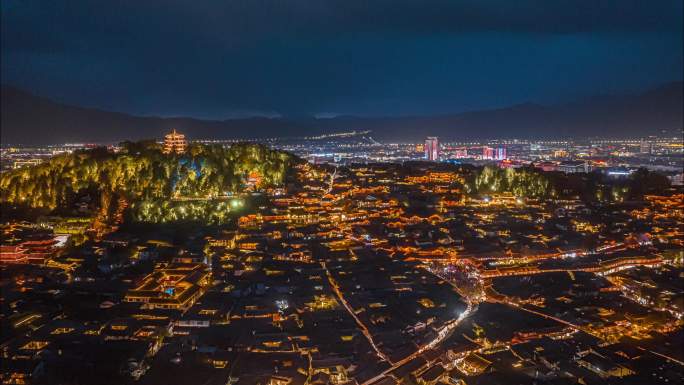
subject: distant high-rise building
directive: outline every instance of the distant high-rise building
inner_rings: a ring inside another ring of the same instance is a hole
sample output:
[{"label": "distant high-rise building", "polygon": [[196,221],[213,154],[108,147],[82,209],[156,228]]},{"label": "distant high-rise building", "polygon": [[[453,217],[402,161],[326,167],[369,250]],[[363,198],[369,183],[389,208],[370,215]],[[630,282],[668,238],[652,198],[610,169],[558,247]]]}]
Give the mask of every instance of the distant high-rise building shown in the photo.
[{"label": "distant high-rise building", "polygon": [[586,173],[590,171],[590,167],[586,161],[568,161],[558,164],[558,171],[566,173]]},{"label": "distant high-rise building", "polygon": [[670,179],[672,185],[676,186],[680,186],[684,185],[684,173],[680,173],[673,176],[669,176],[668,178]]},{"label": "distant high-rise building", "polygon": [[493,159],[494,157],[494,149],[490,147],[486,146],[484,147],[483,148],[482,159]]},{"label": "distant high-rise building", "polygon": [[163,152],[166,154],[174,153],[178,154],[182,154],[186,151],[187,143],[184,135],[179,133],[173,128],[173,131],[165,136],[164,143]]},{"label": "distant high-rise building", "polygon": [[652,152],[652,144],[651,142],[644,139],[642,139],[640,143],[640,153],[645,154],[651,154]]},{"label": "distant high-rise building", "polygon": [[565,158],[568,156],[568,152],[566,150],[562,150],[555,150],[553,154],[553,157],[556,158]]},{"label": "distant high-rise building", "polygon": [[505,147],[501,147],[496,149],[495,158],[497,160],[504,160],[507,158],[506,153],[506,149]]},{"label": "distant high-rise building", "polygon": [[439,161],[439,143],[437,137],[426,137],[424,148],[425,152],[425,158],[430,161]]},{"label": "distant high-rise building", "polygon": [[460,148],[456,149],[455,153],[455,157],[458,158],[466,158],[468,157],[468,153],[467,148],[463,147],[464,148]]},{"label": "distant high-rise building", "polygon": [[482,159],[493,160],[502,160],[506,159],[506,148],[504,147],[494,148],[486,146],[484,147],[483,148]]}]

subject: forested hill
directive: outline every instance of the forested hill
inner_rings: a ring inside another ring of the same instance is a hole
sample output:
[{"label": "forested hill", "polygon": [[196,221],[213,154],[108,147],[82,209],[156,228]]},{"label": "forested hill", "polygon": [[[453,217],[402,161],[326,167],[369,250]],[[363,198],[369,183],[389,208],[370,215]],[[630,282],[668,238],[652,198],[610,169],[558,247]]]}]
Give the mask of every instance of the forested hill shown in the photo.
[{"label": "forested hill", "polygon": [[[0,176],[0,197],[3,204],[51,210],[72,205],[74,197],[81,191],[91,191],[99,195],[100,206],[106,210],[116,200],[122,199],[138,208],[140,219],[175,219],[188,208],[179,209],[179,213],[172,212],[176,207],[168,206],[171,199],[214,199],[229,193],[240,193],[248,187],[259,189],[283,184],[291,166],[299,160],[291,154],[255,144],[236,144],[228,148],[217,145],[191,144],[184,155],[164,155],[157,143],[125,143],[122,152],[116,153],[100,148],[59,155],[40,165],[6,172]],[[199,211],[191,216],[211,215],[198,206]]]}]

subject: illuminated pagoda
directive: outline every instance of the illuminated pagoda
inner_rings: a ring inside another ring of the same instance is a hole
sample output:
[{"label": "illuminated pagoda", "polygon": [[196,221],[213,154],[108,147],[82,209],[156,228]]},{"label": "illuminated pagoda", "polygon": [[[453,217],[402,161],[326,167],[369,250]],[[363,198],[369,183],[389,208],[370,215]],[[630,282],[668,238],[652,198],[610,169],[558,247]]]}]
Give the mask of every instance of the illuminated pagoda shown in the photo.
[{"label": "illuminated pagoda", "polygon": [[184,134],[180,134],[174,129],[171,133],[165,135],[163,152],[166,154],[174,153],[179,154],[183,154],[185,151],[187,146],[187,142]]}]

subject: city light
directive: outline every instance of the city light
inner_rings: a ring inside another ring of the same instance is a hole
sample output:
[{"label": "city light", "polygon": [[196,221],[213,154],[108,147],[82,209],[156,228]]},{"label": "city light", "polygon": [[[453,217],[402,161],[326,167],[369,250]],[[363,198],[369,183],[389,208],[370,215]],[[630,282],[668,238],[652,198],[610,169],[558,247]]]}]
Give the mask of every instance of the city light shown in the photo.
[{"label": "city light", "polygon": [[2,5],[2,56],[0,174],[0,381],[4,385],[61,384],[351,385],[598,384],[675,385],[684,382],[684,156],[681,0],[540,2],[330,1],[67,2],[6,0]]}]

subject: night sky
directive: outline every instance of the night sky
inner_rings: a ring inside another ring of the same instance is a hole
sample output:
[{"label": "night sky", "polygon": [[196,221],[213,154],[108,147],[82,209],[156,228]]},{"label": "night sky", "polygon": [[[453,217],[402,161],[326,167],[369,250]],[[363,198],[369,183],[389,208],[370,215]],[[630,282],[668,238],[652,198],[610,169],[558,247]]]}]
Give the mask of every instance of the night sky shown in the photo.
[{"label": "night sky", "polygon": [[682,0],[453,1],[253,0],[180,1],[170,0],[114,1],[58,1],[2,0],[2,82],[71,104],[101,108],[137,114],[171,116],[185,115],[206,118],[291,115],[425,115],[497,107],[527,102],[550,104],[570,101],[596,94],[635,92],[682,78]]}]

